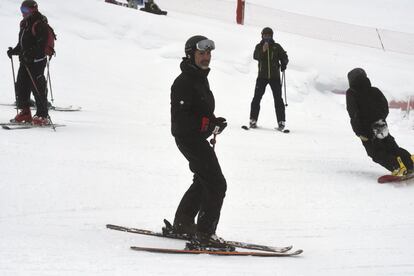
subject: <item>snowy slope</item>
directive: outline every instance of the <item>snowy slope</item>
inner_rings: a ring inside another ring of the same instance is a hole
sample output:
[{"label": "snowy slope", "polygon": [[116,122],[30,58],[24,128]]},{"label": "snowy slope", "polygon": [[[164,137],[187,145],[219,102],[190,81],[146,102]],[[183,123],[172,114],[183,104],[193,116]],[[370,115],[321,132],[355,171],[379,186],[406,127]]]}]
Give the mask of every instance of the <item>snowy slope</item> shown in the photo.
[{"label": "snowy slope", "polygon": [[[271,131],[275,124],[270,90],[264,97],[259,123],[264,130],[246,132],[239,127],[247,121],[258,66],[251,58],[254,45],[260,40],[260,27],[246,25],[242,27],[225,20],[203,18],[194,13],[169,11],[168,16],[157,16],[107,4],[99,0],[83,1],[79,0],[63,1],[41,0],[38,5],[58,33],[57,56],[52,62],[51,71],[56,105],[63,106],[73,104],[83,106],[83,111],[75,113],[50,112],[54,122],[69,125],[55,132],[49,130],[1,131],[0,148],[0,275],[335,275],[414,275],[414,255],[411,248],[414,243],[414,186],[378,185],[375,179],[386,171],[370,161],[349,125],[343,98],[328,91],[346,89],[346,72],[359,65],[366,69],[373,83],[382,89],[389,98],[402,98],[412,94],[414,56],[385,52],[374,49],[306,38],[297,35],[278,32],[276,37],[288,52],[291,62],[286,73],[288,94],[287,122],[293,133],[285,135]],[[111,223],[160,230],[163,218],[172,219],[178,202],[191,181],[187,163],[177,150],[169,130],[169,89],[179,70],[185,39],[194,34],[203,34],[216,41],[209,80],[217,102],[216,114],[227,118],[230,126],[218,138],[216,150],[229,187],[217,233],[225,238],[277,245],[291,244],[306,251],[302,257],[288,259],[226,258],[207,256],[169,256],[134,252],[128,249],[130,245],[182,247],[184,242],[144,237],[106,230],[105,223]],[[0,4],[0,26],[9,26],[2,29],[1,50],[15,44],[20,17],[16,0],[2,0]],[[399,111],[393,111],[389,118],[390,130],[401,146],[414,152],[413,119],[402,119]],[[9,59],[4,53],[0,58],[0,102],[13,102],[13,86]],[[371,23],[400,26],[407,24],[402,10],[400,23],[385,15],[388,6],[379,1],[379,20]],[[338,14],[337,7],[320,0],[316,4],[328,15]],[[0,106],[0,122],[14,117],[15,111],[9,107]],[[271,1],[256,0],[257,4],[273,5]],[[294,11],[275,2],[274,7]],[[408,1],[393,1],[405,6]]]}]

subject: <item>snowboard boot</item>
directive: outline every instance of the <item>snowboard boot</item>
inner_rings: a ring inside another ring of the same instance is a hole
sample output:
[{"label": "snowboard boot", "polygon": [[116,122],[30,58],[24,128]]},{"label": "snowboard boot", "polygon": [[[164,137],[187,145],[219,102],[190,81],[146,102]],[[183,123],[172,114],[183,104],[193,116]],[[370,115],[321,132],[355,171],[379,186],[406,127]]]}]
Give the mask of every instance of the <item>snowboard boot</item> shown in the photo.
[{"label": "snowboard boot", "polygon": [[50,124],[50,122],[48,118],[47,117],[43,117],[36,115],[35,115],[32,120],[32,124],[38,126],[45,126]]},{"label": "snowboard boot", "polygon": [[186,243],[186,249],[189,250],[197,250],[220,251],[226,251],[230,252],[235,251],[235,247],[227,244],[226,243],[223,239],[219,237],[215,234],[212,234],[200,232],[196,232],[195,236],[194,237],[190,242]]},{"label": "snowboard boot", "polygon": [[399,165],[399,167],[394,169],[392,172],[392,175],[395,176],[403,176],[407,174],[407,172],[408,172],[406,167],[399,156],[397,157],[397,161]]},{"label": "snowboard boot", "polygon": [[23,108],[15,117],[15,118],[10,121],[13,121],[19,123],[28,123],[32,122],[32,117],[30,107],[26,107],[28,108]]},{"label": "snowboard boot", "polygon": [[250,128],[257,128],[257,120],[254,119],[250,119],[250,120],[249,124]]},{"label": "snowboard boot", "polygon": [[285,121],[281,121],[279,122],[278,123],[278,129],[279,131],[283,131],[285,127]]}]

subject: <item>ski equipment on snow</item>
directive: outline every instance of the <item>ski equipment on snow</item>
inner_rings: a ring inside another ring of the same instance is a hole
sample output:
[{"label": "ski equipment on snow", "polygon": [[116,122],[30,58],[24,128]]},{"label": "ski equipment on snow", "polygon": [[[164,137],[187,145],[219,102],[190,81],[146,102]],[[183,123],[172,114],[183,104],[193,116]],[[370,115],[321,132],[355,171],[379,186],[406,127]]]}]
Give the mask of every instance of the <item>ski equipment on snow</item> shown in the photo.
[{"label": "ski equipment on snow", "polygon": [[[241,128],[245,130],[255,129],[259,129],[261,128],[256,126],[255,128],[248,127],[247,125],[246,125],[242,125]],[[276,127],[275,130],[276,130],[283,133],[290,133],[290,130],[289,129],[285,129],[281,130],[280,129]]]},{"label": "ski equipment on snow", "polygon": [[271,252],[249,251],[232,251],[210,250],[199,250],[177,249],[157,248],[130,246],[132,250],[149,252],[156,253],[180,254],[205,254],[221,256],[244,256],[267,257],[283,257],[296,256],[302,253],[304,250],[297,250],[293,252]]},{"label": "ski equipment on snow", "polygon": [[412,174],[409,174],[401,176],[395,176],[387,174],[388,175],[384,175],[378,178],[378,183],[386,183],[397,182],[401,182],[414,179],[414,173],[410,173]]},{"label": "ski equipment on snow", "polygon": [[[107,224],[106,226],[108,229],[127,232],[137,234],[153,236],[167,238],[183,240],[190,240],[191,238],[190,236],[186,235],[172,234],[157,232],[149,230],[134,228],[115,225],[111,224]],[[233,241],[226,240],[226,244],[236,247],[241,248],[252,250],[258,250],[272,252],[277,252],[279,253],[286,252],[292,249],[292,246],[278,247],[248,243],[243,242]]]}]

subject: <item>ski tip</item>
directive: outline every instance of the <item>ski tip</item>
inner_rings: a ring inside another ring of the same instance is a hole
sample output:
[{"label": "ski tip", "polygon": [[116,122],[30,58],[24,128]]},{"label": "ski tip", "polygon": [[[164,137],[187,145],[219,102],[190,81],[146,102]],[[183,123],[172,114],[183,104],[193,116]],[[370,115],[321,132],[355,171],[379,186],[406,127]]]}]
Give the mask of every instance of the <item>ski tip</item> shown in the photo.
[{"label": "ski tip", "polygon": [[299,249],[294,252],[290,253],[292,257],[293,256],[294,256],[302,254],[304,251],[301,249]]},{"label": "ski tip", "polygon": [[2,125],[2,128],[8,130],[12,129],[10,127],[6,125]]},{"label": "ski tip", "polygon": [[285,129],[284,131],[283,129],[283,133],[290,133],[290,130],[289,129]]},{"label": "ski tip", "polygon": [[241,128],[245,130],[249,130],[249,127],[245,125],[242,125]]}]

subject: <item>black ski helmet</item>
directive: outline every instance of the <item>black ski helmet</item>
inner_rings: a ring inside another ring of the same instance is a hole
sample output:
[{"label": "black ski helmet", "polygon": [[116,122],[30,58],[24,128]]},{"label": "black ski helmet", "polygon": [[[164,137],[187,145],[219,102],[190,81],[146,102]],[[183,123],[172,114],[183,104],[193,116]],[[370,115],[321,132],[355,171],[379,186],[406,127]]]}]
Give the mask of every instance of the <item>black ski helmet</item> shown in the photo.
[{"label": "black ski helmet", "polygon": [[24,8],[26,8],[30,10],[30,12],[37,11],[38,11],[38,5],[36,1],[32,0],[26,0],[24,1],[23,1],[21,5],[21,9]]},{"label": "black ski helmet", "polygon": [[272,38],[273,36],[273,30],[269,27],[265,27],[262,31],[262,33],[261,31],[262,36],[266,34],[267,35],[271,35]]},{"label": "black ski helmet", "polygon": [[196,35],[191,37],[186,41],[185,46],[185,53],[187,58],[193,59],[196,48],[197,43],[203,40],[206,40],[207,38],[207,37],[200,35]]},{"label": "black ski helmet", "polygon": [[360,68],[353,68],[347,75],[349,84],[351,85],[352,84],[359,79],[367,78],[367,74],[364,69]]}]

